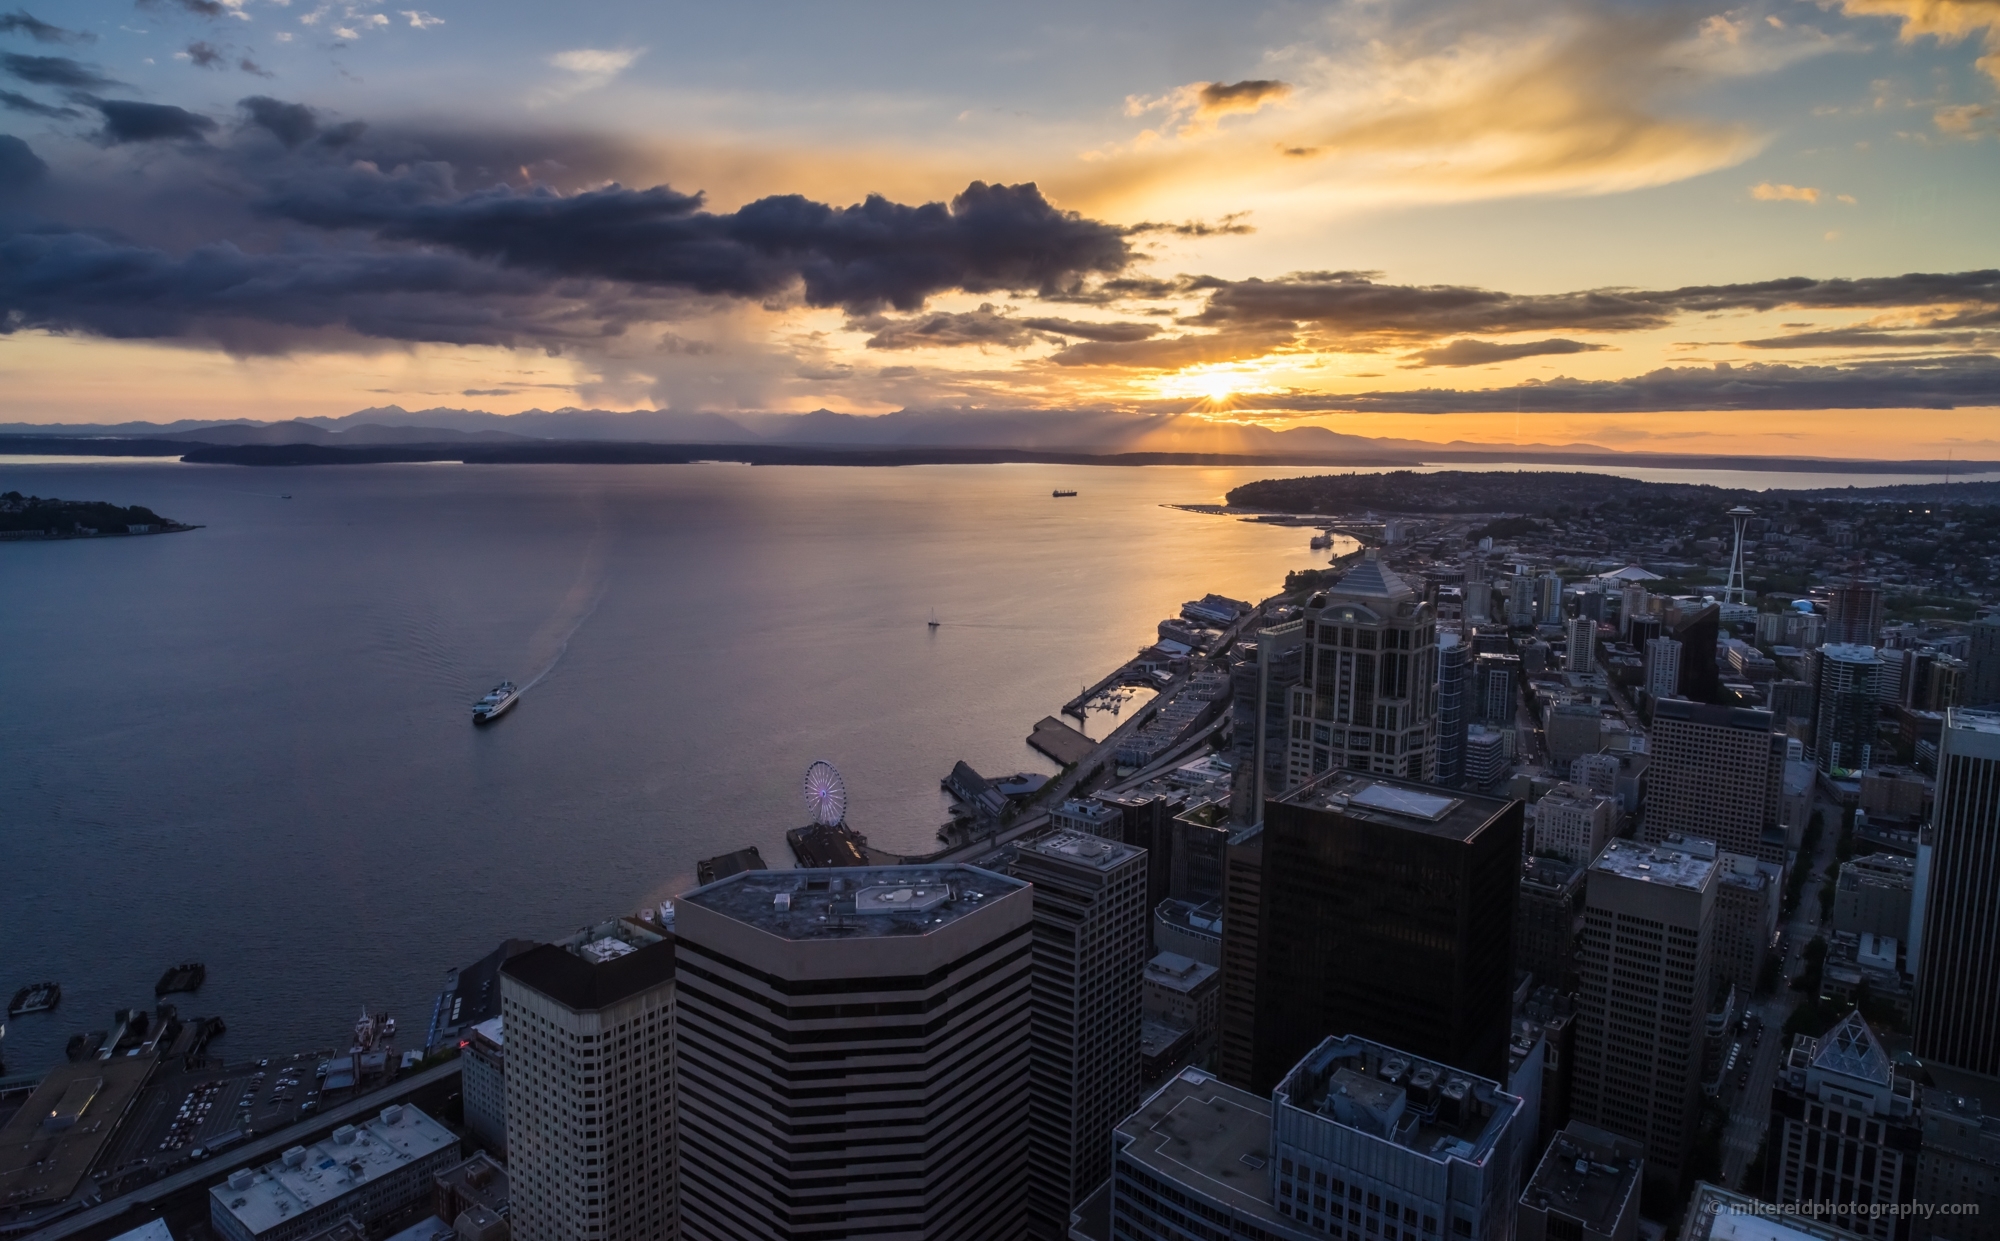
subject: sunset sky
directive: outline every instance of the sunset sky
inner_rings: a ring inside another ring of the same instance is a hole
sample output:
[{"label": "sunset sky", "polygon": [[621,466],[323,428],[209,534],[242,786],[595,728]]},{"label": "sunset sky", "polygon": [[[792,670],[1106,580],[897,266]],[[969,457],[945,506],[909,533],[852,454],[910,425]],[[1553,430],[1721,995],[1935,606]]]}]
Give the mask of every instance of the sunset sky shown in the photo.
[{"label": "sunset sky", "polygon": [[1625,449],[1876,457],[2000,456],[2000,0],[1830,0],[1723,8],[1630,3],[1015,3],[996,5],[427,0],[421,9],[289,0],[0,0],[0,423],[334,416],[372,405],[749,411],[1076,408],[1180,413],[1428,440],[1587,442]]}]

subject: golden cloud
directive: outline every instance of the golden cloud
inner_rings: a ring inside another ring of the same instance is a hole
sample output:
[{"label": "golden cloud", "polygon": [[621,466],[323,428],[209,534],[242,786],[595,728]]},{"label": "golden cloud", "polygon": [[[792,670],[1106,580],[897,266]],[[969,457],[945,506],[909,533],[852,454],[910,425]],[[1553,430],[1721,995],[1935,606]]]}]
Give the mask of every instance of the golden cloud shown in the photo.
[{"label": "golden cloud", "polygon": [[1796,201],[1816,205],[1823,193],[1815,187],[1805,187],[1782,183],[1764,182],[1752,187],[1751,192],[1753,198],[1759,201]]},{"label": "golden cloud", "polygon": [[2000,84],[2000,0],[1843,0],[1843,11],[1851,16],[1871,16],[1895,19],[1901,23],[1900,38],[1907,43],[1929,36],[1943,43],[1956,43],[1978,35],[1982,37],[1983,53],[1976,62],[1979,68]]}]

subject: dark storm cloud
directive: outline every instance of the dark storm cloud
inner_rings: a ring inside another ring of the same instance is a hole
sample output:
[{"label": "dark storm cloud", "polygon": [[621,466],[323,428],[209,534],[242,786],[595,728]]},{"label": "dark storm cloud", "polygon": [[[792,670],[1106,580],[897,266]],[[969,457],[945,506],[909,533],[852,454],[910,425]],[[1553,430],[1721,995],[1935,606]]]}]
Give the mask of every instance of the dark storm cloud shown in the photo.
[{"label": "dark storm cloud", "polygon": [[1455,340],[1445,345],[1424,350],[1412,356],[1413,360],[1405,365],[1420,367],[1456,367],[1493,364],[1535,356],[1572,354],[1600,350],[1607,346],[1584,343],[1560,338],[1514,343],[1491,342],[1468,338]]},{"label": "dark storm cloud", "polygon": [[1275,80],[1246,80],[1231,84],[1212,82],[1204,84],[1199,92],[1200,106],[1210,110],[1251,110],[1265,102],[1289,95],[1291,88],[1287,83]]},{"label": "dark storm cloud", "polygon": [[78,44],[94,42],[97,36],[88,32],[72,31],[41,21],[22,9],[18,9],[11,13],[0,14],[0,34],[18,33],[26,35],[38,42],[50,44]]},{"label": "dark storm cloud", "polygon": [[0,333],[29,329],[84,332],[120,339],[184,339],[215,343],[238,353],[282,352],[335,335],[456,344],[556,347],[620,333],[630,323],[657,316],[660,310],[627,293],[588,281],[554,285],[531,273],[509,271],[450,253],[374,253],[343,249],[295,249],[255,255],[226,242],[203,246],[183,255],[80,231],[23,231],[0,238]]},{"label": "dark storm cloud", "polygon": [[48,165],[38,157],[25,141],[12,135],[0,134],[0,197],[27,187],[41,180],[48,172]]},{"label": "dark storm cloud", "polygon": [[106,146],[161,141],[199,141],[217,128],[214,120],[175,106],[123,100],[104,100],[92,99],[88,101],[104,116],[104,125],[98,137]]},{"label": "dark storm cloud", "polygon": [[153,8],[178,9],[194,15],[213,18],[225,15],[228,11],[227,7],[218,0],[138,0],[140,7]]},{"label": "dark storm cloud", "polygon": [[[1691,286],[1669,290],[1603,289],[1554,294],[1520,295],[1466,286],[1413,286],[1378,284],[1369,272],[1311,272],[1270,280],[1210,281],[1207,306],[1187,322],[1208,327],[1291,324],[1344,337],[1387,339],[1436,339],[1463,333],[1493,334],[1558,329],[1620,332],[1660,328],[1682,314],[1772,310],[1787,307],[1822,309],[1976,304],[1988,312],[2000,307],[2000,270],[1842,280],[1786,279],[1735,285]],[[1190,290],[1205,287],[1198,279],[1185,284]]]},{"label": "dark storm cloud", "polygon": [[889,350],[929,347],[966,346],[989,346],[1019,348],[1044,340],[1069,338],[1124,342],[1143,340],[1160,332],[1160,325],[1139,323],[1096,323],[1049,317],[1017,318],[996,310],[990,303],[969,312],[935,312],[899,319],[878,315],[856,319],[849,326],[873,333],[865,343],[868,348]]},{"label": "dark storm cloud", "polygon": [[49,105],[12,91],[0,90],[0,106],[16,112],[48,118],[78,118],[83,114],[73,108]]},{"label": "dark storm cloud", "polygon": [[220,49],[205,41],[196,41],[189,44],[184,53],[195,67],[204,68],[217,68],[223,63],[224,55]]},{"label": "dark storm cloud", "polygon": [[782,298],[801,285],[805,302],[866,315],[887,306],[910,312],[940,292],[1057,291],[1090,276],[1121,271],[1134,257],[1121,228],[1055,209],[1032,183],[1010,186],[974,182],[951,202],[909,206],[874,195],[854,207],[835,207],[795,195],[764,197],[728,214],[702,211],[702,198],[663,186],[639,191],[618,186],[567,196],[536,188],[525,192],[502,187],[446,201],[436,201],[437,174],[389,178],[358,173],[336,183],[300,187],[274,195],[265,206],[274,215],[327,229],[363,229],[385,240],[420,242],[554,275],[592,277],[757,299]]},{"label": "dark storm cloud", "polygon": [[81,90],[98,88],[115,84],[114,80],[71,58],[50,56],[30,56],[11,53],[0,53],[0,70],[22,81],[37,85]]},{"label": "dark storm cloud", "polygon": [[262,95],[247,97],[238,102],[238,107],[245,113],[249,123],[272,133],[286,148],[295,148],[319,135],[319,125],[316,113],[306,105],[286,102]]},{"label": "dark storm cloud", "polygon": [[1512,412],[1621,414],[1708,410],[1951,408],[2000,404],[2000,359],[1986,354],[1843,366],[1795,366],[1764,364],[1664,368],[1631,378],[1605,381],[1557,380],[1478,390],[1438,389],[1369,392],[1349,395],[1302,395],[1258,400],[1266,408],[1302,413],[1337,411],[1427,414]]}]

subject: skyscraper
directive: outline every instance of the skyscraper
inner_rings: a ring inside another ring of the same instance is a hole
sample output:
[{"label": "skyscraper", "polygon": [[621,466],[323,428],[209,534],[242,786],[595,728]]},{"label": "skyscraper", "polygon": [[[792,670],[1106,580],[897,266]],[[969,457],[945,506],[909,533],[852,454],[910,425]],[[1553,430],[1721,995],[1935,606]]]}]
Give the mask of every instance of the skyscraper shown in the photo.
[{"label": "skyscraper", "polygon": [[[1915,1081],[1893,1074],[1888,1055],[1858,1011],[1851,1012],[1821,1039],[1800,1034],[1784,1054],[1772,1092],[1769,1145],[1777,1203],[1830,1206],[1909,1203],[1914,1195],[1923,1130]],[[1863,1212],[1839,1212],[1832,1221],[1875,1241],[1905,1241],[1912,1236],[1910,1215]]]},{"label": "skyscraper", "polygon": [[1644,670],[1646,690],[1649,697],[1654,700],[1677,697],[1680,678],[1681,642],[1671,637],[1654,637],[1646,639],[1644,647]]},{"label": "skyscraper", "polygon": [[1720,608],[1712,603],[1684,615],[1670,635],[1681,644],[1677,696],[1699,703],[1720,704],[1723,700],[1716,650],[1720,637]]},{"label": "skyscraper", "polygon": [[511,1176],[511,1230],[520,1241],[657,1241],[678,1236],[674,1075],[675,948],[672,939],[619,921],[562,944],[546,944],[510,958],[500,968],[505,1048],[506,1145]]},{"label": "skyscraper", "polygon": [[1295,788],[1332,768],[1343,767],[1427,781],[1434,775],[1437,690],[1437,633],[1431,606],[1369,551],[1339,582],[1307,603],[1304,619],[1308,644],[1302,684],[1292,690],[1289,784]]},{"label": "skyscraper", "polygon": [[881,1237],[1019,1236],[1024,1227],[1033,1005],[1034,897],[1027,883],[966,865],[744,872],[693,891],[677,900],[677,1023],[683,1217],[690,1238],[755,1237],[786,1241],[866,1234]]},{"label": "skyscraper", "polygon": [[2000,707],[2000,611],[1979,618],[1968,627],[1969,647],[1966,658],[1967,665],[1960,691],[1960,701],[1966,706],[1976,708]]},{"label": "skyscraper", "polygon": [[1761,710],[1710,706],[1669,698],[1655,704],[1645,806],[1645,838],[1655,842],[1674,835],[1699,836],[1716,842],[1724,851],[1782,862],[1784,847],[1781,813],[1787,738],[1773,731],[1770,713]]},{"label": "skyscraper", "polygon": [[1830,588],[1824,642],[1831,644],[1846,644],[1872,647],[1878,644],[1884,619],[1884,602],[1879,586],[1858,582],[1851,582]]},{"label": "skyscraper", "polygon": [[1879,681],[1883,667],[1873,646],[1829,643],[1817,651],[1814,745],[1821,770],[1859,770],[1872,765],[1879,706]]},{"label": "skyscraper", "polygon": [[1574,991],[1578,966],[1576,958],[1587,862],[1572,862],[1564,858],[1530,857],[1523,862],[1517,908],[1515,951],[1515,969],[1533,974],[1537,986],[1545,985],[1565,993]]},{"label": "skyscraper", "polygon": [[1474,721],[1509,730],[1515,727],[1521,699],[1521,658],[1513,654],[1482,652],[1475,656],[1472,705]]},{"label": "skyscraper", "polygon": [[2000,1075],[2000,903],[1994,895],[2000,892],[2000,714],[1955,710],[1948,715],[1940,741],[1928,869],[1923,880],[1923,919],[1914,1009],[1915,1047],[1918,1056],[1990,1077]]},{"label": "skyscraper", "polygon": [[1577,1119],[1646,1144],[1647,1172],[1671,1183],[1678,1181],[1696,1133],[1704,1025],[1711,992],[1711,960],[1717,875],[1714,848],[1703,841],[1649,845],[1614,840],[1591,867],[1587,875],[1572,1114]]},{"label": "skyscraper", "polygon": [[1597,622],[1589,617],[1580,615],[1569,619],[1566,627],[1567,637],[1566,671],[1588,675],[1596,670],[1596,656]]},{"label": "skyscraper", "polygon": [[1622,825],[1622,816],[1613,797],[1570,783],[1561,783],[1536,802],[1533,846],[1536,853],[1557,855],[1579,865],[1588,865]]},{"label": "skyscraper", "polygon": [[1257,971],[1262,927],[1263,827],[1261,821],[1232,835],[1225,854],[1225,908],[1222,935],[1222,971],[1217,1066],[1224,1081],[1246,1090],[1254,1076]]},{"label": "skyscraper", "polygon": [[1536,624],[1557,624],[1563,619],[1563,578],[1552,572],[1545,572],[1536,578]]},{"label": "skyscraper", "polygon": [[1033,885],[1034,927],[1033,1027],[1028,1162],[1028,1236],[1057,1241],[1066,1236],[1070,1209],[1111,1172],[1110,1131],[1135,1100],[1139,1089],[1142,984],[1147,958],[1146,857],[1140,850],[1084,834],[1058,833],[1021,846],[1011,873]]},{"label": "skyscraper", "polygon": [[1463,781],[1466,733],[1470,722],[1467,697],[1470,684],[1470,648],[1456,632],[1445,631],[1439,634],[1438,667],[1437,755],[1434,782],[1446,788],[1458,788]]},{"label": "skyscraper", "polygon": [[1261,926],[1256,994],[1254,1089],[1268,1088],[1323,1037],[1356,1034],[1497,1079],[1505,1073],[1513,979],[1512,942],[1522,830],[1521,803],[1354,773],[1334,773],[1269,804],[1263,832]]}]

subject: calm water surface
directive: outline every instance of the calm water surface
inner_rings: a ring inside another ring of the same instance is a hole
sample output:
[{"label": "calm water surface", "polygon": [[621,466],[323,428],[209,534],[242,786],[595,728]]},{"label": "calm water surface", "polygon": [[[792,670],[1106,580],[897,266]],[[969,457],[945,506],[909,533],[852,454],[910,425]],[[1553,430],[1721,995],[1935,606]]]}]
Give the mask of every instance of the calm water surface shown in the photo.
[{"label": "calm water surface", "polygon": [[[1286,570],[1325,563],[1302,529],[1264,527],[1161,507],[1208,501],[1267,470],[998,466],[865,469],[699,466],[353,467],[275,471],[153,463],[30,465],[0,462],[0,489],[139,504],[207,528],[183,535],[0,547],[0,994],[46,976],[65,986],[59,1013],[10,1022],[5,1053],[12,1071],[47,1066],[71,1031],[106,1027],[112,1009],[151,1001],[151,983],[169,963],[205,960],[210,982],[182,1011],[225,1016],[229,1057],[333,1045],[364,1004],[388,1007],[420,1039],[443,968],[473,960],[506,935],[553,936],[688,887],[697,858],[753,843],[773,866],[792,864],[782,833],[806,818],[798,786],[807,763],[826,757],[845,774],[855,825],[891,851],[928,851],[946,808],[937,782],[960,757],[989,773],[1054,769],[1023,743],[1032,724],[1151,639],[1155,622],[1208,589],[1254,599],[1276,590]],[[473,729],[468,704],[503,677],[533,687],[493,728]]]}]

